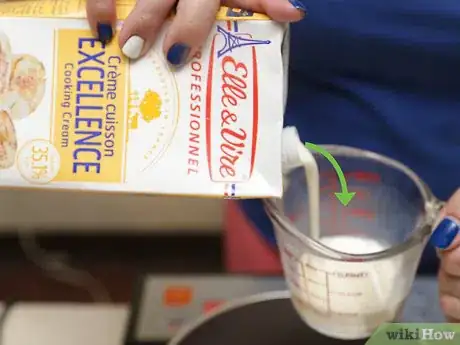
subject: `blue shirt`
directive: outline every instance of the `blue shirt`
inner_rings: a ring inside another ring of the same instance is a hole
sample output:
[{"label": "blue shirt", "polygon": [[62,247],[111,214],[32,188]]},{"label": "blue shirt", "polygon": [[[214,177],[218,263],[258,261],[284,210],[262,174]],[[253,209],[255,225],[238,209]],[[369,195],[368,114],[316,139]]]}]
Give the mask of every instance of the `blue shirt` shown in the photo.
[{"label": "blue shirt", "polygon": [[[355,0],[305,0],[309,13],[304,20],[291,26],[291,49],[289,95],[284,124],[297,126],[302,140],[322,144],[339,144],[363,148],[384,154],[402,162],[414,170],[430,187],[438,198],[446,200],[460,185],[460,2],[456,0],[387,0],[381,1]],[[263,211],[260,200],[242,201],[243,209],[269,243],[275,245],[272,226]],[[437,262],[433,248],[427,247],[421,265],[422,271],[435,271]]]}]

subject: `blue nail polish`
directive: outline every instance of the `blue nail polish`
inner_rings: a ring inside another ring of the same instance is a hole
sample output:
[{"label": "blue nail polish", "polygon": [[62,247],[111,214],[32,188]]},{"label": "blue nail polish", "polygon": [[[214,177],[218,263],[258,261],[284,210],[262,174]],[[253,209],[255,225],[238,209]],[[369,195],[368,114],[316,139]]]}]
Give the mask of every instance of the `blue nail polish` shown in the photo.
[{"label": "blue nail polish", "polygon": [[180,43],[176,43],[170,48],[167,54],[167,59],[170,64],[177,66],[181,65],[187,60],[190,50],[190,48],[186,45]]},{"label": "blue nail polish", "polygon": [[449,218],[444,218],[438,225],[432,234],[430,239],[430,243],[434,246],[441,249],[445,249],[449,247],[459,232],[460,228],[459,224],[453,220]]},{"label": "blue nail polish", "polygon": [[299,0],[289,0],[289,1],[293,7],[294,7],[298,10],[305,12],[307,11],[307,10],[304,4]]},{"label": "blue nail polish", "polygon": [[102,23],[98,23],[97,26],[98,40],[102,42],[102,43],[106,43],[110,42],[113,37],[113,30],[111,25],[109,24]]}]

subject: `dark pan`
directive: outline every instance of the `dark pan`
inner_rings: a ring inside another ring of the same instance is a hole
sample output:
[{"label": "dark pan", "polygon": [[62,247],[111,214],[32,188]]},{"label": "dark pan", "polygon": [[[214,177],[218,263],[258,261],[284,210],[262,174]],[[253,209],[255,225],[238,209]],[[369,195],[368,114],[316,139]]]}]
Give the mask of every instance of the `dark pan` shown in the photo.
[{"label": "dark pan", "polygon": [[260,294],[230,303],[212,313],[202,317],[192,324],[184,328],[170,341],[169,345],[310,345],[364,345],[367,339],[347,341],[329,338],[316,332],[307,326],[300,318],[291,303],[288,292],[283,291]]}]

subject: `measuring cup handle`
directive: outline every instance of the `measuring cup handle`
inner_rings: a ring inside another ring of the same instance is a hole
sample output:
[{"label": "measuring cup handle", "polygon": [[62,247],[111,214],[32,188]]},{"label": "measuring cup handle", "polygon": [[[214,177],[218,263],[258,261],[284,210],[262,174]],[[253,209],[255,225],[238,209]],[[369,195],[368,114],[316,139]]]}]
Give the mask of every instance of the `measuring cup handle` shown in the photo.
[{"label": "measuring cup handle", "polygon": [[436,213],[438,213],[445,207],[446,203],[445,201],[437,200],[437,198],[434,204],[435,210],[436,208]]},{"label": "measuring cup handle", "polygon": [[439,215],[443,208],[445,207],[446,203],[447,202],[443,201],[433,198],[429,203],[427,209],[429,217],[428,216],[429,220],[428,222],[433,228],[439,218]]}]

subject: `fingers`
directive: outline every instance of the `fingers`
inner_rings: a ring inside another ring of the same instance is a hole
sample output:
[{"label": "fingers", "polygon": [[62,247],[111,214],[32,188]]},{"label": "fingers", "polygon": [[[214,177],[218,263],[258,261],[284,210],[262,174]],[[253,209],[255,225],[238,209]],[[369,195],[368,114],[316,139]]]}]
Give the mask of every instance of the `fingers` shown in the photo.
[{"label": "fingers", "polygon": [[[165,55],[170,64],[178,66],[186,62],[207,38],[214,22],[216,14],[219,8],[220,4],[219,0],[184,0],[179,2],[175,16],[167,32],[164,42],[164,49]],[[133,10],[124,23],[120,36],[120,45],[124,54],[131,59],[137,59],[146,53],[152,46],[163,24],[176,2],[175,0],[139,0]]]},{"label": "fingers", "polygon": [[439,274],[440,298],[440,304],[443,311],[450,322],[460,322],[460,278],[449,274],[442,269]]},{"label": "fingers", "polygon": [[200,47],[207,38],[215,21],[216,15],[220,6],[220,0],[181,0],[177,7],[176,15],[166,35],[163,46],[166,58],[171,65],[179,66],[185,63]]},{"label": "fingers", "polygon": [[448,295],[460,298],[460,277],[450,274],[444,270],[442,268],[439,273],[438,280],[439,278],[439,290],[441,295]]},{"label": "fingers", "polygon": [[113,29],[116,23],[116,11],[115,0],[87,0],[86,4],[86,8],[88,20],[93,33],[98,39],[104,43],[108,42],[112,39],[113,35]]},{"label": "fingers", "polygon": [[452,296],[446,295],[442,295],[440,298],[440,304],[443,311],[446,316],[450,322],[454,323],[458,323],[460,319],[460,299],[457,298]]},{"label": "fingers", "polygon": [[457,250],[442,251],[440,254],[441,262],[441,269],[443,270],[447,273],[453,276],[460,277],[460,248],[455,249]]},{"label": "fingers", "polygon": [[[176,14],[166,34],[163,47],[165,55],[170,64],[177,66],[184,64],[200,47],[207,38],[214,22],[221,3],[220,0],[180,0],[177,6]],[[137,59],[146,53],[153,44],[162,25],[176,2],[175,0],[139,0],[132,12],[126,20],[121,31],[119,42],[124,54],[131,59]],[[306,10],[301,0],[225,0],[222,4],[232,7],[242,8],[257,12],[266,13],[274,20],[284,22],[292,22],[300,20],[304,17]],[[98,2],[113,1],[115,0],[92,0]]]},{"label": "fingers", "polygon": [[125,21],[119,37],[119,43],[123,53],[128,57],[132,59],[137,59],[146,53],[152,46],[160,30],[176,1],[174,0],[138,0],[133,10]]},{"label": "fingers", "polygon": [[303,0],[224,0],[223,5],[233,8],[240,8],[252,11],[266,14],[275,21],[284,22],[295,22],[305,18],[306,10]]},{"label": "fingers", "polygon": [[460,189],[449,200],[440,215],[442,220],[439,222],[432,234],[431,240],[437,247],[442,249],[439,253],[441,260],[439,276],[440,301],[441,307],[445,314],[449,322],[460,322],[460,236],[458,236],[459,231],[460,207]]},{"label": "fingers", "polygon": [[440,215],[441,219],[436,226],[431,236],[430,241],[435,247],[448,251],[452,251],[458,248],[460,251],[460,237],[457,236],[460,230],[460,189],[450,198]]}]

